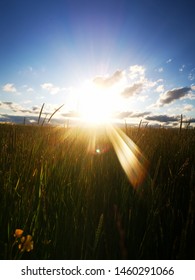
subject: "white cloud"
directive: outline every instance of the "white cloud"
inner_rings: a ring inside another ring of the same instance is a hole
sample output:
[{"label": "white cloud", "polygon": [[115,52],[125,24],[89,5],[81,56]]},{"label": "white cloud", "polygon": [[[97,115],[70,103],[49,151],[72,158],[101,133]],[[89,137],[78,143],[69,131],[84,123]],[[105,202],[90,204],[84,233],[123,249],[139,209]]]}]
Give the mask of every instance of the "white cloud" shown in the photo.
[{"label": "white cloud", "polygon": [[136,83],[132,85],[127,87],[122,91],[121,96],[125,98],[129,98],[130,96],[134,96],[134,95],[139,93],[141,92],[143,88],[143,84],[141,83]]},{"label": "white cloud", "polygon": [[166,63],[168,63],[172,62],[172,59],[171,58],[167,60]]},{"label": "white cloud", "polygon": [[31,66],[27,66],[29,67],[26,67],[22,69],[19,71],[18,72],[19,75],[26,76],[36,76],[41,72],[43,71],[37,69],[37,70]]},{"label": "white cloud", "polygon": [[151,81],[146,78],[142,80],[143,85],[144,89],[149,89],[155,86],[156,86],[157,82],[155,81]]},{"label": "white cloud", "polygon": [[34,89],[30,87],[27,89],[27,92],[34,92]]},{"label": "white cloud", "polygon": [[14,88],[14,84],[8,83],[3,86],[3,91],[8,92],[12,92],[12,93],[17,91],[15,87]]},{"label": "white cloud", "polygon": [[183,71],[185,67],[185,65],[182,65],[179,69],[180,72],[184,72]]},{"label": "white cloud", "polygon": [[186,104],[183,109],[183,110],[187,112],[192,111],[193,107],[194,106],[190,104]]},{"label": "white cloud", "polygon": [[93,79],[93,81],[96,85],[104,87],[110,87],[117,83],[122,79],[124,75],[124,71],[120,70],[117,70],[117,71],[113,73],[114,74],[108,77],[106,77],[98,76]]},{"label": "white cloud", "polygon": [[164,91],[164,85],[160,85],[154,90],[159,93],[165,92]]},{"label": "white cloud", "polygon": [[29,72],[33,72],[33,67],[31,66],[28,67]]},{"label": "white cloud", "polygon": [[[136,83],[136,85],[140,84],[143,90],[147,90],[152,88],[156,86],[157,84],[158,83],[162,81],[160,80],[154,81],[150,80],[145,77],[145,73],[146,69],[143,66],[139,65],[134,65],[129,68],[129,77],[132,81],[133,79],[133,84],[129,86],[129,88],[133,87]],[[140,87],[139,88],[140,90]]]},{"label": "white cloud", "polygon": [[191,81],[195,80],[195,68],[193,68],[190,72],[188,76],[188,79]]},{"label": "white cloud", "polygon": [[2,104],[2,107],[0,108],[11,110],[14,112],[22,112],[24,108],[20,105],[18,103],[8,101],[2,102],[1,106]]},{"label": "white cloud", "polygon": [[189,98],[191,97],[189,95],[191,91],[191,87],[182,87],[180,88],[175,88],[166,92],[161,94],[159,100],[158,100],[156,105],[161,107],[165,105],[165,104],[169,104],[175,101],[175,100]]},{"label": "white cloud", "polygon": [[32,103],[32,100],[25,100],[24,99],[23,104],[27,104]]},{"label": "white cloud", "polygon": [[159,74],[160,73],[164,71],[163,67],[162,67],[158,69]]},{"label": "white cloud", "polygon": [[148,96],[149,95],[141,95],[143,96],[138,96],[137,99],[138,101],[145,102],[147,100]]},{"label": "white cloud", "polygon": [[138,78],[143,79],[145,75],[145,68],[143,66],[139,65],[132,65],[134,66],[130,66],[129,71],[129,77],[130,79],[134,79]]},{"label": "white cloud", "polygon": [[55,86],[51,83],[43,83],[45,84],[41,84],[41,88],[48,91],[50,94],[55,94],[59,93],[60,89],[60,88]]},{"label": "white cloud", "polygon": [[163,115],[157,115],[147,116],[145,119],[149,121],[156,121],[162,123],[177,122],[178,122],[178,117],[176,116],[170,116],[165,114]]}]

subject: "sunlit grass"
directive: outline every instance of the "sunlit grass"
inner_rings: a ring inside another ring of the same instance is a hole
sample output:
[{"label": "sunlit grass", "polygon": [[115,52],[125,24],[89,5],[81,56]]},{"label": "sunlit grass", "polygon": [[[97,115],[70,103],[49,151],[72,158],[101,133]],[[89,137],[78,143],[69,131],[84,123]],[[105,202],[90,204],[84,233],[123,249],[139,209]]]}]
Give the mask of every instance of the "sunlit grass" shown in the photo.
[{"label": "sunlit grass", "polygon": [[[0,259],[24,258],[39,259],[119,259],[123,258],[138,259],[172,259],[194,258],[194,209],[193,205],[195,193],[194,189],[195,135],[193,130],[184,130],[179,134],[177,130],[154,129],[148,128],[130,128],[123,131],[110,127],[89,128],[83,127],[66,128],[18,126],[0,125],[0,134]],[[17,244],[13,245],[16,240],[23,242]]]}]

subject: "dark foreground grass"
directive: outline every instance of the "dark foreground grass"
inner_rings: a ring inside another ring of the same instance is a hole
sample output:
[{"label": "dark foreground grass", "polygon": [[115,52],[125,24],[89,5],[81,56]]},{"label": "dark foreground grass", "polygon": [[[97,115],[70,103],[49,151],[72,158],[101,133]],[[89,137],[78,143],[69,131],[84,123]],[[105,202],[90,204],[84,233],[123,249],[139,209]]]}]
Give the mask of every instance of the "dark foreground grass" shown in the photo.
[{"label": "dark foreground grass", "polygon": [[[179,133],[175,130],[145,128],[141,129],[129,129],[126,133],[141,149],[149,161],[148,175],[143,184],[136,191],[132,188],[103,129],[97,132],[93,129],[40,127],[1,125],[0,130],[0,259],[134,259],[195,259],[195,224],[194,220],[195,208],[195,130],[184,130]],[[34,243],[31,252],[20,252],[14,233],[16,229],[24,229],[24,236],[31,235]],[[89,141],[96,132],[98,151],[89,151]]]}]

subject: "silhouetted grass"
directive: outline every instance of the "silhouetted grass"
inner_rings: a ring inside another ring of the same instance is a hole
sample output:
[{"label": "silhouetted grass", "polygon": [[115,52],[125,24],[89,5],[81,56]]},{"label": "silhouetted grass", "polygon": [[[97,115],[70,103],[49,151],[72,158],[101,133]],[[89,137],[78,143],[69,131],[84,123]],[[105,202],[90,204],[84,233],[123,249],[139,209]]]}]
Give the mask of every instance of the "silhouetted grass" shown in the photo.
[{"label": "silhouetted grass", "polygon": [[[182,130],[179,135],[178,130],[143,128],[125,128],[125,132],[141,149],[150,162],[147,178],[137,191],[131,186],[105,133],[104,129],[97,131],[93,129],[73,128],[68,129],[49,127],[5,125],[0,125],[0,259],[9,259],[19,258],[28,259],[119,259],[125,258],[132,259],[195,259],[195,225],[194,221],[195,177],[194,171],[195,157],[195,130]],[[14,233],[17,228],[23,229],[26,234],[31,234],[34,242],[34,247],[31,252],[20,255],[17,247],[14,243]],[[89,151],[89,140],[96,132],[99,152]]]}]

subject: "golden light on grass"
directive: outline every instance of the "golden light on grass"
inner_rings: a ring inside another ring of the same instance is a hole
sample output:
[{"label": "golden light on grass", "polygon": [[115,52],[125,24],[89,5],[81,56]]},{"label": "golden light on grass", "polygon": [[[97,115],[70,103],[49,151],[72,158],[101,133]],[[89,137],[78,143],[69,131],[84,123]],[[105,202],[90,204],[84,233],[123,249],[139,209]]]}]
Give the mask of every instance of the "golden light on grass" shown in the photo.
[{"label": "golden light on grass", "polygon": [[[143,154],[137,145],[118,127],[110,123],[104,125],[88,128],[86,132],[87,150],[86,152],[90,154],[99,155],[103,154],[109,150],[110,145],[113,146],[114,150],[123,169],[128,179],[133,187],[136,188],[140,186],[146,178],[148,169],[148,161]],[[107,141],[103,141],[101,144],[101,137],[106,137]]]},{"label": "golden light on grass", "polygon": [[147,174],[148,161],[147,160],[143,155],[138,147],[122,130],[111,125],[107,126],[107,133],[116,153],[117,156],[122,167],[133,187],[136,188],[140,185],[141,185],[145,178]]}]

